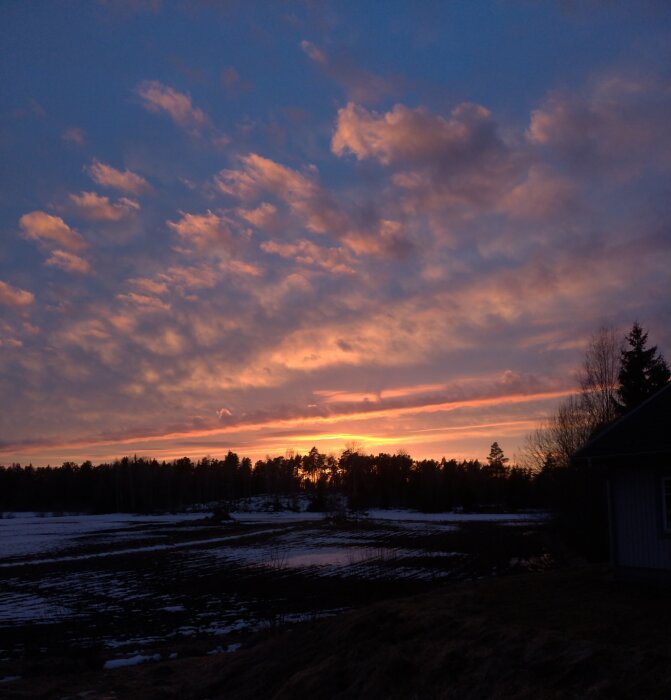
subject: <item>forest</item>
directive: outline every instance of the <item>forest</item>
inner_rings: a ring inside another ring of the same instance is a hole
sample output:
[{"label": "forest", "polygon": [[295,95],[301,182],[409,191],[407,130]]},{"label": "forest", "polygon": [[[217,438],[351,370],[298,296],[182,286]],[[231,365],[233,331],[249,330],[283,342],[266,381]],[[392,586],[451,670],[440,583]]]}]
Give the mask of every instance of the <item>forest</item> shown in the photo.
[{"label": "forest", "polygon": [[590,502],[596,476],[583,474],[571,461],[571,454],[599,432],[668,383],[671,373],[656,346],[648,347],[647,334],[636,322],[621,346],[613,329],[603,327],[591,338],[579,376],[580,392],[568,399],[528,440],[519,464],[511,464],[498,443],[493,441],[487,460],[415,459],[405,453],[371,455],[352,447],[337,456],[319,452],[315,446],[307,453],[270,457],[254,462],[231,451],[221,459],[206,457],[195,462],[186,457],[168,462],[133,456],[101,464],[67,462],[58,467],[0,466],[0,511],[148,512],[177,510],[198,504],[220,504],[222,511],[239,499],[262,494],[269,497],[270,507],[284,507],[279,499],[298,509],[298,495],[308,496],[310,509],[317,511],[360,510],[370,508],[412,508],[428,512],[462,509],[471,510],[538,508],[569,511]]}]

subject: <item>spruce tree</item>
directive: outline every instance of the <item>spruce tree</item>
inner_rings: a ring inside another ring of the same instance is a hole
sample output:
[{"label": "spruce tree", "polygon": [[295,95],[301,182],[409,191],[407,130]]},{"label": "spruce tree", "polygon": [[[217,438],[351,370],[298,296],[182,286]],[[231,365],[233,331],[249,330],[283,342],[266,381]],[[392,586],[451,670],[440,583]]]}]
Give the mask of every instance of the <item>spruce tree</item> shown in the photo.
[{"label": "spruce tree", "polygon": [[626,339],[628,346],[621,350],[618,394],[621,412],[627,413],[669,382],[671,378],[671,373],[662,355],[658,353],[656,346],[646,348],[648,335],[636,321]]}]

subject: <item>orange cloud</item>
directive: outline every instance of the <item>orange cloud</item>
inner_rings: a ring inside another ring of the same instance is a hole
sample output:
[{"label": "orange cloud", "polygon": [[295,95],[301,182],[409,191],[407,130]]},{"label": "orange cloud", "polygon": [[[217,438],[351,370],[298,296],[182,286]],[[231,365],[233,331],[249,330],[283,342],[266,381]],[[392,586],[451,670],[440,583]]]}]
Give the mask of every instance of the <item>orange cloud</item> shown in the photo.
[{"label": "orange cloud", "polygon": [[145,81],[138,86],[136,91],[143,101],[145,108],[153,112],[166,112],[176,124],[188,130],[198,131],[209,125],[209,119],[202,110],[193,106],[190,95],[179,92],[168,86],[164,85],[158,81]]},{"label": "orange cloud", "polygon": [[59,250],[54,250],[44,264],[48,266],[57,267],[67,272],[74,272],[84,274],[88,274],[91,270],[89,262],[75,254]]},{"label": "orange cloud", "polygon": [[[329,235],[342,241],[356,253],[376,254],[402,251],[407,244],[404,230],[400,223],[389,219],[378,219],[365,212],[352,213],[318,183],[314,169],[309,170],[310,175],[305,175],[257,154],[249,154],[240,158],[242,165],[240,169],[222,170],[215,178],[215,185],[221,192],[245,201],[250,201],[263,195],[270,193],[286,204],[293,215],[299,218],[306,230],[312,233]],[[252,215],[268,213],[256,210]],[[243,217],[248,219],[250,212],[244,212]]]},{"label": "orange cloud", "polygon": [[132,194],[138,195],[152,190],[151,185],[141,176],[129,170],[120,171],[111,166],[94,159],[91,165],[84,169],[96,183],[104,187],[108,187]]},{"label": "orange cloud", "polygon": [[118,294],[117,297],[120,301],[133,305],[140,310],[149,312],[164,311],[169,311],[172,307],[167,303],[156,297],[144,294],[140,294],[133,292],[125,294]]},{"label": "orange cloud", "polygon": [[13,286],[0,280],[0,304],[16,307],[24,307],[29,306],[34,303],[35,297],[31,292]]},{"label": "orange cloud", "polygon": [[154,280],[143,278],[135,278],[128,281],[142,291],[152,294],[165,294],[168,290],[168,286],[163,282],[158,282]]},{"label": "orange cloud", "polygon": [[78,215],[91,220],[98,221],[118,221],[140,210],[140,205],[134,200],[127,198],[121,198],[115,202],[110,202],[109,198],[105,196],[101,196],[93,192],[82,192],[80,195],[70,194],[69,197],[74,206],[74,209]]},{"label": "orange cloud", "polygon": [[326,248],[315,244],[310,241],[303,239],[293,243],[282,243],[274,241],[268,241],[261,244],[261,249],[266,252],[276,254],[284,258],[294,259],[297,263],[329,271],[335,274],[353,274],[353,261],[347,251],[341,248]]},{"label": "orange cloud", "polygon": [[339,110],[334,134],[332,140],[332,149],[335,154],[341,156],[350,151],[360,160],[372,157],[385,165],[400,161],[433,159],[441,155],[448,155],[457,158],[462,157],[481,140],[487,127],[491,128],[491,113],[479,105],[463,103],[454,109],[450,119],[434,115],[422,107],[411,109],[401,104],[396,104],[391,111],[381,115],[351,103]]},{"label": "orange cloud", "polygon": [[227,218],[218,215],[209,210],[205,215],[200,215],[180,212],[182,218],[175,222],[171,221],[166,222],[169,228],[176,232],[185,242],[192,244],[197,250],[210,250],[214,247],[220,245],[230,248],[233,242],[233,235],[231,229],[231,223]]},{"label": "orange cloud", "polygon": [[22,216],[19,221],[25,238],[47,243],[54,243],[71,250],[80,250],[86,247],[86,243],[82,237],[59,217],[50,215],[42,211],[34,211]]},{"label": "orange cloud", "polygon": [[[311,426],[336,424],[345,421],[368,421],[372,419],[389,419],[407,416],[456,411],[463,408],[481,408],[491,406],[504,406],[543,401],[565,397],[575,390],[565,390],[487,397],[405,407],[375,409],[363,412],[343,413],[324,416],[303,416],[286,419],[269,419],[261,421],[240,422],[221,427],[172,431],[158,434],[148,434],[129,436],[111,436],[40,444],[40,449],[55,448],[66,449],[89,448],[95,445],[121,445],[149,443],[182,439],[209,438],[220,435],[233,435],[244,431],[253,433],[276,429],[295,428],[303,426],[309,431]],[[0,445],[0,452],[15,452],[24,447],[20,443]],[[455,427],[455,432],[460,428]]]},{"label": "orange cloud", "polygon": [[498,210],[517,217],[543,220],[569,210],[575,206],[574,202],[577,194],[577,187],[571,180],[554,172],[550,168],[534,164],[529,170],[527,179],[516,186],[502,198],[498,206]]}]

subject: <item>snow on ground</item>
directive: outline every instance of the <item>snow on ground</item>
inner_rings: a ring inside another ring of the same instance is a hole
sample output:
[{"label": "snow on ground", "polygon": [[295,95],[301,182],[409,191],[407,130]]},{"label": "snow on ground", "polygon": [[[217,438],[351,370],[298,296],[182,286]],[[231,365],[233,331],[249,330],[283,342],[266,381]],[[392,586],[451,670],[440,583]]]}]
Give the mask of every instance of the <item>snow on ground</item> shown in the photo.
[{"label": "snow on ground", "polygon": [[260,535],[270,534],[277,532],[276,528],[261,531],[257,530],[246,535],[237,535],[191,540],[180,542],[142,546],[72,555],[58,555],[18,562],[14,561],[0,561],[0,569],[14,567],[18,565],[24,566],[81,561],[111,557],[123,555],[192,548],[226,541],[235,541]]},{"label": "snow on ground", "polygon": [[161,515],[137,515],[120,513],[99,515],[77,515],[55,516],[42,514],[21,512],[0,518],[0,561],[12,557],[33,555],[61,548],[75,538],[109,530],[119,531],[139,525],[148,525],[168,523],[175,523],[192,520],[198,516],[191,513],[185,513]]},{"label": "snow on ground", "polygon": [[454,512],[425,513],[417,511],[397,509],[371,509],[366,512],[368,518],[375,520],[387,520],[396,522],[405,521],[443,523],[500,522],[535,522],[546,519],[547,514],[543,512],[523,513],[476,513]]},{"label": "snow on ground", "polygon": [[[15,565],[17,558],[44,555],[24,563],[39,564],[80,560],[136,553],[194,547],[241,539],[243,535],[191,540],[186,542],[158,543],[134,546],[130,542],[148,535],[144,530],[137,531],[138,526],[170,525],[193,520],[204,514],[186,513],[159,515],[143,515],[121,514],[48,516],[34,513],[22,513],[0,519],[0,569]],[[357,520],[384,522],[412,529],[438,527],[443,530],[454,529],[462,523],[497,522],[511,525],[537,522],[547,517],[546,513],[424,513],[416,511],[396,509],[373,509],[357,516]],[[271,503],[267,498],[255,497],[240,504],[231,514],[233,521],[243,524],[272,524],[278,526],[323,521],[326,514],[285,510],[275,512],[267,510]],[[309,546],[327,546],[345,538],[349,540],[357,535],[339,533],[331,535],[334,541],[330,543],[321,536],[319,540],[312,540],[303,533],[297,543],[301,553],[290,552],[290,556],[304,554],[309,558]],[[100,551],[82,554],[48,556],[50,552],[83,543],[84,539],[96,536],[95,543],[101,545]],[[130,546],[124,549],[106,550],[103,545],[107,542],[127,541]],[[151,532],[153,539],[160,539],[169,535],[167,531]],[[253,536],[271,534],[273,530],[254,531]],[[360,537],[363,545],[368,536],[363,533]],[[282,508],[290,504],[280,502]],[[298,507],[307,505],[299,501]],[[253,512],[252,508],[264,509]]]},{"label": "snow on ground", "polygon": [[157,661],[161,659],[161,655],[157,653],[152,655],[146,655],[138,654],[131,657],[115,659],[106,661],[103,668],[107,670],[117,668],[137,665],[149,661]]}]

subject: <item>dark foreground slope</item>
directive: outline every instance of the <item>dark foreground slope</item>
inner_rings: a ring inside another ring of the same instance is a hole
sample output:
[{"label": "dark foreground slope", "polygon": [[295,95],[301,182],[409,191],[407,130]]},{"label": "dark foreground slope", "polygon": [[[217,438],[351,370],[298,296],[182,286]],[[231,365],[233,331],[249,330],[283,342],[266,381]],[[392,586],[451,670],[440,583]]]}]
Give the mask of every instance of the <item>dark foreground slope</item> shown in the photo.
[{"label": "dark foreground slope", "polygon": [[258,638],[254,644],[233,654],[161,662],[143,666],[54,679],[24,680],[0,689],[0,697],[62,698],[69,696],[96,698],[383,698],[671,698],[671,592],[615,584],[603,568],[586,568],[513,576],[462,584],[415,597],[383,602],[336,618],[312,623],[285,632]]}]

